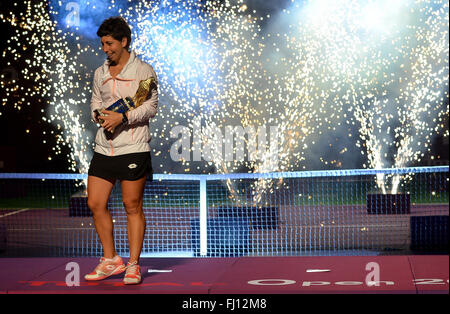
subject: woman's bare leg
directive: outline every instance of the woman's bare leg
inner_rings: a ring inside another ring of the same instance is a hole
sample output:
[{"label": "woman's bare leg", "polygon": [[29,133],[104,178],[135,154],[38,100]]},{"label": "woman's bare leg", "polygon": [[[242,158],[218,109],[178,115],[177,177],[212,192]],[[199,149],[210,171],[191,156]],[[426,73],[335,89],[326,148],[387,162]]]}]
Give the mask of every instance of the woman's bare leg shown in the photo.
[{"label": "woman's bare leg", "polygon": [[88,176],[88,205],[92,212],[95,226],[98,235],[102,244],[105,258],[112,258],[117,255],[115,249],[113,231],[113,223],[111,215],[107,208],[108,199],[114,186],[115,182],[114,180],[107,180],[93,176]]},{"label": "woman's bare leg", "polygon": [[146,225],[145,218],[143,211],[143,198],[146,176],[136,181],[129,181],[125,180],[121,181],[122,191],[122,197],[127,216],[128,228],[128,234],[130,253],[130,258],[129,262],[139,262],[139,258],[141,253],[145,232]]}]

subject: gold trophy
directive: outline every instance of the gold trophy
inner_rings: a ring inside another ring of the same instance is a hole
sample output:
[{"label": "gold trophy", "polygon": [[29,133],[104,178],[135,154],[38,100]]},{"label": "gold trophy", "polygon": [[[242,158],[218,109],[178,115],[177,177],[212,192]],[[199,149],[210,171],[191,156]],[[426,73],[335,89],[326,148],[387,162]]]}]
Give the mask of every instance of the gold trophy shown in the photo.
[{"label": "gold trophy", "polygon": [[[101,111],[105,109],[111,111],[117,112],[122,114],[128,112],[126,111],[132,110],[140,106],[146,100],[151,88],[151,84],[156,84],[156,79],[153,77],[148,78],[148,79],[140,81],[138,89],[134,97],[128,97],[122,98],[118,100],[108,107],[106,108],[102,108],[94,110],[97,116],[106,116]],[[98,120],[101,124],[105,121],[99,117]]]}]

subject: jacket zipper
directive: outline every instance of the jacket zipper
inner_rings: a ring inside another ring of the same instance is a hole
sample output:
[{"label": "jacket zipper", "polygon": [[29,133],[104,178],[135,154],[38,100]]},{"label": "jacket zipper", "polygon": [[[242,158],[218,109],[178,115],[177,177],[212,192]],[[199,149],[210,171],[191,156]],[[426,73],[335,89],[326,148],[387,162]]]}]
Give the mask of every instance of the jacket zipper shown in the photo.
[{"label": "jacket zipper", "polygon": [[114,156],[114,149],[112,144],[112,140],[109,140],[111,151],[111,156]]},{"label": "jacket zipper", "polygon": [[[116,85],[116,81],[113,77],[113,82],[112,97],[115,98],[114,94]],[[115,155],[114,154],[114,149],[112,144],[112,140],[109,140],[111,151],[111,156]]]}]

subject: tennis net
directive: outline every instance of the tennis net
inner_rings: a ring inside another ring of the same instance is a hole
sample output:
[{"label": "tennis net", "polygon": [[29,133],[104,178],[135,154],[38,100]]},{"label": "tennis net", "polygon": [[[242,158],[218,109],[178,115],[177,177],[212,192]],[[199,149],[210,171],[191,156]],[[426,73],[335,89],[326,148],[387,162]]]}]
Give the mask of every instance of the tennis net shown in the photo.
[{"label": "tennis net", "polygon": [[[414,252],[448,253],[448,217],[449,213],[448,166],[374,170],[366,169],[255,174],[173,175],[154,174],[154,182],[147,181],[144,196],[144,210],[147,228],[141,257],[196,257],[356,255],[402,254]],[[103,251],[89,210],[83,180],[88,179],[86,174],[26,174],[0,173],[0,257],[25,256],[103,256]],[[116,183],[108,203],[114,223],[114,236],[118,254],[128,257],[127,217],[122,203],[120,183]]]}]

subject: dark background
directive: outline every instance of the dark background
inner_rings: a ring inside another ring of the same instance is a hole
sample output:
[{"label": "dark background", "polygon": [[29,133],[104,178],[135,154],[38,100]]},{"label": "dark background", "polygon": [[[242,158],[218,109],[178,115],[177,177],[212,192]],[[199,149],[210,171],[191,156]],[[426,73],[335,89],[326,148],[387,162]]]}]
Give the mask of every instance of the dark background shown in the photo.
[{"label": "dark background", "polygon": [[[2,88],[0,92],[0,135],[2,139],[0,143],[0,172],[22,172],[69,173],[69,148],[63,146],[61,154],[55,155],[52,148],[56,146],[56,135],[60,134],[54,126],[42,120],[43,114],[40,109],[46,109],[46,100],[41,97],[29,98],[31,105],[22,104],[20,111],[13,104],[22,98],[19,91],[8,97],[8,101],[4,102],[6,91]],[[437,165],[448,165],[449,155],[449,140],[441,135],[434,138],[430,151],[422,161],[414,166]],[[0,74],[4,83],[17,77],[21,86],[32,85],[32,82],[28,82],[22,79],[20,61],[7,60],[1,55],[0,60]],[[13,2],[1,1],[0,6],[0,14],[7,15],[13,10],[18,16],[20,12],[25,10],[23,2],[18,2],[16,7]],[[6,23],[1,23],[1,51],[2,55],[6,48],[6,42],[14,35],[14,29]],[[264,15],[272,10],[273,5],[260,6],[258,13]],[[448,131],[448,116],[445,127]],[[255,3],[251,0],[249,6]],[[28,54],[33,55],[30,50]],[[436,156],[432,160],[431,156]],[[259,0],[258,5],[262,4]]]},{"label": "dark background", "polygon": [[[0,135],[2,139],[0,143],[0,172],[69,172],[68,169],[67,153],[62,154],[58,157],[53,154],[52,148],[56,143],[56,136],[49,135],[52,131],[56,134],[59,134],[55,127],[42,120],[43,114],[40,109],[45,109],[46,105],[46,100],[39,97],[31,98],[31,105],[22,105],[20,110],[14,108],[14,102],[22,97],[19,91],[8,98],[8,102],[4,103],[6,92],[2,87],[0,94],[1,100],[0,107]],[[22,76],[20,72],[21,64],[12,60],[5,60],[2,55],[0,58],[0,74],[4,83],[8,85],[8,80],[16,78],[19,80],[19,84],[31,84],[20,79]],[[7,16],[11,11],[17,14],[25,10],[23,2],[18,2],[15,7],[13,1],[0,1],[0,14]],[[6,23],[1,23],[1,54],[6,50],[6,43],[14,34],[14,29]],[[9,61],[12,65],[7,65]],[[27,52],[31,55],[33,52]],[[29,133],[25,132],[29,129]],[[46,132],[45,136],[42,132]]]}]

